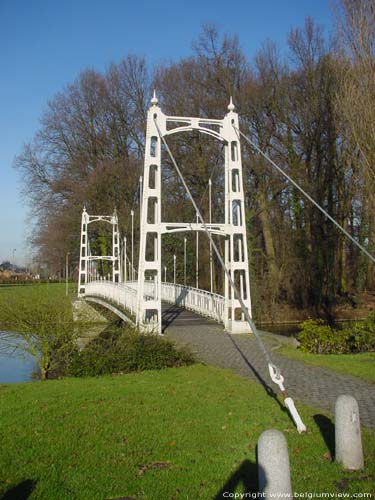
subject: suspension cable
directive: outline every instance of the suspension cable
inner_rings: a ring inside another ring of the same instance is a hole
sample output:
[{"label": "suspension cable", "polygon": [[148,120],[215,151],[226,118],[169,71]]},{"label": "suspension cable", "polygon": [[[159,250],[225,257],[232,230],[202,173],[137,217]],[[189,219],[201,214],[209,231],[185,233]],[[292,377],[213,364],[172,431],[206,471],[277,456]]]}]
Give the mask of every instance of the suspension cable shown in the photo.
[{"label": "suspension cable", "polygon": [[252,147],[269,162],[290,182],[317,208],[349,239],[368,257],[375,263],[375,257],[371,254],[347,231],[318,203],[301,187],[280,167],[265,153],[252,141],[242,132],[238,128],[233,125],[233,129],[234,128],[238,136],[242,136],[251,147]]},{"label": "suspension cable", "polygon": [[[219,163],[219,155],[213,168],[212,169],[209,179],[212,183],[212,180]],[[207,192],[209,186],[209,182],[206,185],[205,190],[201,198],[199,205],[198,204],[200,210],[202,206],[204,198]],[[223,149],[222,147],[220,155]]]}]

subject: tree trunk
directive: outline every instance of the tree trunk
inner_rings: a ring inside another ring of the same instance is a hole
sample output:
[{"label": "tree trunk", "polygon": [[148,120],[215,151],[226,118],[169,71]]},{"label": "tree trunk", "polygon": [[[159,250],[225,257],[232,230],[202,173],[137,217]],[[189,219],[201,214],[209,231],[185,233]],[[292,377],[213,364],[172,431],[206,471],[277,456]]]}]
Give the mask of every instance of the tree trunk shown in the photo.
[{"label": "tree trunk", "polygon": [[272,304],[275,300],[278,292],[279,282],[279,271],[277,267],[275,254],[275,250],[272,232],[271,231],[271,227],[268,215],[268,208],[265,193],[261,188],[258,192],[258,200],[260,211],[260,216],[267,260],[268,276],[268,284],[270,288]]}]

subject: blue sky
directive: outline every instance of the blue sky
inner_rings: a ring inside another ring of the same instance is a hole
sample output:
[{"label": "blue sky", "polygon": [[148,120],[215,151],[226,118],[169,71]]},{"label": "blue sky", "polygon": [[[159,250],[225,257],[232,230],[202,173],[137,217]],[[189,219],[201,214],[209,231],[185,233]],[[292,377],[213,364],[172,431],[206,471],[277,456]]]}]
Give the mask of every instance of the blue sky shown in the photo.
[{"label": "blue sky", "polygon": [[285,49],[286,38],[291,26],[302,25],[306,16],[310,15],[330,33],[332,23],[330,0],[248,0],[229,1],[192,0],[188,2],[165,0],[154,1],[142,0],[0,0],[0,260],[11,259],[14,248],[17,263],[23,263],[29,259],[29,253],[24,240],[27,232],[26,216],[28,211],[20,194],[20,178],[12,167],[13,159],[21,150],[23,144],[30,141],[39,127],[39,120],[48,100],[61,90],[78,75],[81,70],[88,67],[103,71],[112,61],[116,62],[129,53],[145,56],[150,66],[190,55],[192,42],[198,37],[203,23],[214,23],[220,31],[238,35],[245,54],[251,59],[265,40],[272,39],[280,46],[281,50]]}]

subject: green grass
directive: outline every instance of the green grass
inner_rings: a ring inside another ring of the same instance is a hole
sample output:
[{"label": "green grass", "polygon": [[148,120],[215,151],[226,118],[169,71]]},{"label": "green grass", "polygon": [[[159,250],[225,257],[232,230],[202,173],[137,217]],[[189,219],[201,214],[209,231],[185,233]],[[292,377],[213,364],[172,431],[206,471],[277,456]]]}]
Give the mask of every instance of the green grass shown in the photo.
[{"label": "green grass", "polygon": [[275,428],[284,432],[289,448],[293,489],[298,492],[349,492],[375,492],[373,487],[375,476],[375,434],[373,430],[363,429],[366,469],[360,472],[344,472],[339,465],[330,462],[327,447],[313,416],[322,412],[297,404],[308,429],[307,434],[299,435],[287,415],[272,397],[268,396],[262,387],[225,370],[200,365],[112,377],[79,379],[6,385],[0,385],[0,496],[24,481],[35,481],[35,488],[29,500],[101,500],[105,498],[125,496],[146,500],[191,499],[205,499],[222,498],[221,491],[245,491],[243,481],[248,482],[247,491],[254,485],[256,468],[255,449],[260,434],[266,429]]},{"label": "green grass", "polygon": [[283,345],[277,352],[290,358],[316,366],[333,370],[342,373],[354,376],[370,382],[375,382],[375,352],[371,352],[354,354],[316,354],[301,352],[303,351],[287,345]]},{"label": "green grass", "polygon": [[[6,285],[0,286],[0,294],[17,294],[21,296],[28,295],[26,296],[34,295],[38,296],[41,294],[43,294],[54,297],[57,299],[60,297],[65,297],[66,289],[66,284],[62,282],[60,283],[38,283],[14,285]],[[77,287],[75,283],[69,283],[68,290],[69,296],[73,296],[77,294]]]},{"label": "green grass", "polygon": [[[17,285],[0,287],[0,300],[10,301],[14,304],[15,312],[16,314],[18,308],[31,305],[34,303],[36,305],[47,302],[50,303],[62,304],[67,300],[66,295],[65,283],[36,283],[29,285]],[[69,284],[68,292],[70,300],[76,297],[76,286],[73,284]],[[1,324],[2,318],[2,312],[0,309],[0,330],[2,326]]]}]

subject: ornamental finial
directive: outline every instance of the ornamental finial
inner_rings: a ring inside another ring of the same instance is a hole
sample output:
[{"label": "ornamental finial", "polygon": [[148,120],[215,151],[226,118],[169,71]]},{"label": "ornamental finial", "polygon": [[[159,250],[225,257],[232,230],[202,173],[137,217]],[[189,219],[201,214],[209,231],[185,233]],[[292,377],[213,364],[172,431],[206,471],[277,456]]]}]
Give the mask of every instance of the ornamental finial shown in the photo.
[{"label": "ornamental finial", "polygon": [[154,107],[155,106],[158,104],[158,99],[157,99],[155,90],[154,90],[152,100],[151,98],[151,103]]},{"label": "ornamental finial", "polygon": [[83,212],[86,212],[86,207],[84,204],[83,208]]},{"label": "ornamental finial", "polygon": [[235,107],[233,103],[232,96],[230,98],[230,102],[228,106],[228,110],[230,111],[234,111]]}]

